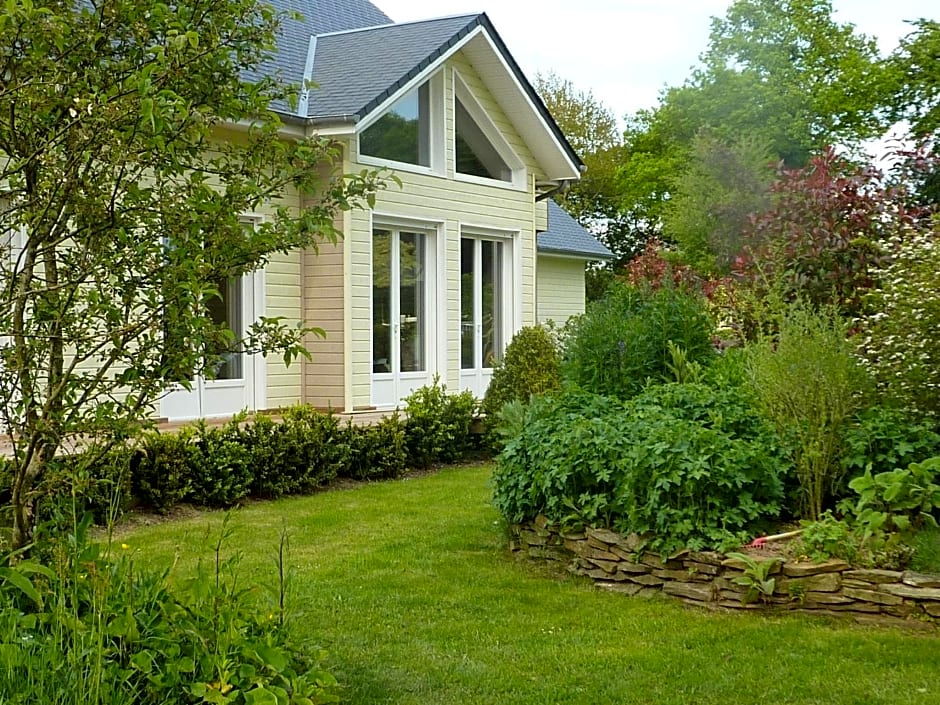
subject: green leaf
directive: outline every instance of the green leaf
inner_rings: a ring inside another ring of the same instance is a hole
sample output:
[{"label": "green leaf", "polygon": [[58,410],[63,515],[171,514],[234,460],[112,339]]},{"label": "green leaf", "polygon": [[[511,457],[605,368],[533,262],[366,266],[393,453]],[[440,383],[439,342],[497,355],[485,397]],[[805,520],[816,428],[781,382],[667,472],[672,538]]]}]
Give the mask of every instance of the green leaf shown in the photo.
[{"label": "green leaf", "polygon": [[263,687],[259,687],[250,691],[245,691],[244,696],[246,705],[278,705],[278,701],[276,695]]},{"label": "green leaf", "polygon": [[17,588],[37,606],[41,606],[42,601],[39,593],[28,578],[14,568],[0,568],[0,578]]}]

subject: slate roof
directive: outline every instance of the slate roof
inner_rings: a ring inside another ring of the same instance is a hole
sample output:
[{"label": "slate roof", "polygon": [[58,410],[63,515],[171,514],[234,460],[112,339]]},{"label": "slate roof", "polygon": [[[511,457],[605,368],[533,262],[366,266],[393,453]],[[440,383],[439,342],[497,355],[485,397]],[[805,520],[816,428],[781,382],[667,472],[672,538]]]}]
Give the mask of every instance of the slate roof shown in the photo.
[{"label": "slate roof", "polygon": [[328,117],[348,115],[366,115],[479,25],[479,15],[475,14],[379,27],[317,37],[312,78],[317,85],[310,93],[307,117]]},{"label": "slate roof", "polygon": [[537,235],[537,248],[539,253],[564,255],[580,257],[587,259],[606,260],[615,258],[613,253],[586,230],[560,206],[554,200],[548,200],[548,230]]},{"label": "slate roof", "polygon": [[[277,50],[271,59],[260,66],[255,76],[249,74],[246,78],[258,78],[257,74],[277,76],[286,83],[302,85],[311,37],[322,34],[392,24],[392,20],[368,0],[267,0],[270,4],[283,18],[277,42]],[[285,105],[274,105],[275,110],[286,113],[293,112]],[[290,16],[299,15],[299,20]]]},{"label": "slate roof", "polygon": [[483,27],[538,113],[572,164],[580,166],[582,162],[515,61],[485,13],[465,15],[398,24],[367,0],[268,0],[277,13],[300,14],[301,19],[283,18],[275,53],[253,74],[246,74],[246,80],[256,79],[263,75],[278,77],[282,82],[303,86],[308,69],[307,62],[312,47],[314,60],[310,77],[318,86],[302,97],[295,109],[282,102],[271,107],[288,117],[314,120],[320,123],[359,121],[477,27]]}]

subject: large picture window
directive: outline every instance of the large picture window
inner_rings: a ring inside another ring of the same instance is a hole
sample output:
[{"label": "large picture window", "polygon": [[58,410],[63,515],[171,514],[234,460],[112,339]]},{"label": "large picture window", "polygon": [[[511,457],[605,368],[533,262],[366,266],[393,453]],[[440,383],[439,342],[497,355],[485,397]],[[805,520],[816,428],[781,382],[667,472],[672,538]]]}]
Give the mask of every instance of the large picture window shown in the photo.
[{"label": "large picture window", "polygon": [[360,137],[360,154],[368,156],[397,162],[431,167],[430,91],[428,83],[424,83],[398,100],[374,123],[363,131]]}]

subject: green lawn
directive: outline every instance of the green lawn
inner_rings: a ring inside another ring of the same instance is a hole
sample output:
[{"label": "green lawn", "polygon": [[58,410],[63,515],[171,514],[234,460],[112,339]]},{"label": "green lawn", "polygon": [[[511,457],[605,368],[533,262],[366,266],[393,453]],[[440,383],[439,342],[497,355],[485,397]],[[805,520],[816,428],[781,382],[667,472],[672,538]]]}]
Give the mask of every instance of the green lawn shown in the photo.
[{"label": "green lawn", "polygon": [[[703,611],[663,599],[638,599],[600,592],[581,579],[553,579],[528,566],[514,562],[506,550],[505,530],[489,503],[489,466],[446,469],[438,474],[250,506],[236,513],[229,550],[244,552],[243,567],[251,580],[269,580],[279,532],[285,523],[289,530],[300,629],[330,652],[329,667],[346,686],[348,703],[466,704],[637,703],[687,705],[889,703],[940,703],[940,638],[893,628],[874,628],[793,615],[771,617]],[[222,514],[207,514],[154,526],[136,528],[120,535],[143,560],[163,565],[180,556],[176,572],[184,574],[203,551],[207,529],[220,525]]]}]

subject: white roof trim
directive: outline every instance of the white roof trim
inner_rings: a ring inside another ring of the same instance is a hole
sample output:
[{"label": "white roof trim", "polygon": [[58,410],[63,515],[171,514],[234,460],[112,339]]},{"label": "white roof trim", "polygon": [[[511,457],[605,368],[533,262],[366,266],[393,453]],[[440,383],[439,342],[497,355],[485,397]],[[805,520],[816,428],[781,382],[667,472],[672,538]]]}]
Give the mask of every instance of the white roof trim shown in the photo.
[{"label": "white roof trim", "polygon": [[[481,37],[492,56],[496,57],[504,70],[504,77],[508,77],[516,91],[524,100],[530,121],[533,117],[544,132],[542,140],[532,139],[527,130],[513,116],[514,111],[503,109],[542,166],[546,166],[540,157],[547,157],[543,150],[539,150],[535,141],[545,142],[544,137],[548,137],[547,143],[555,153],[556,161],[559,156],[567,169],[556,173],[548,173],[548,177],[553,180],[568,180],[579,179],[581,174],[578,164],[571,159],[565,146],[557,138],[554,132],[515,75],[484,26],[475,28],[422,71],[391,95],[357,123],[356,132],[360,132],[372,124],[403,95],[424,82],[437,71],[455,54],[466,47],[477,38]],[[481,75],[481,79],[492,92],[489,85],[494,77]],[[499,102],[498,96],[493,96]]]}]

